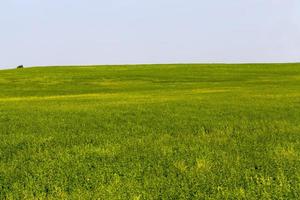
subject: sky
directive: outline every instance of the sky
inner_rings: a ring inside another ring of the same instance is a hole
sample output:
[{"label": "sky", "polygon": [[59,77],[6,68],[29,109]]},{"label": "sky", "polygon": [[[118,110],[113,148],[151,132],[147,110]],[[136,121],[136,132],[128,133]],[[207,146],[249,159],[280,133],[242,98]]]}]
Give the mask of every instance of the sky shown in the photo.
[{"label": "sky", "polygon": [[224,62],[228,63],[253,62],[300,62],[300,0],[294,0],[140,0],[0,0],[0,67],[12,67],[22,64],[26,66],[55,65],[123,64],[154,63],[215,63]]}]

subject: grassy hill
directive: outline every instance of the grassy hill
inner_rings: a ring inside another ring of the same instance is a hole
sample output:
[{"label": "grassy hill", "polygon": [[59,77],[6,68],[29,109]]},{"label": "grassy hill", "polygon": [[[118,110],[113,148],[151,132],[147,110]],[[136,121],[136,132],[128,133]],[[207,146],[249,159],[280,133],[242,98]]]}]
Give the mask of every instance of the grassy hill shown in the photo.
[{"label": "grassy hill", "polygon": [[0,71],[0,199],[185,199],[300,199],[300,64],[245,64],[243,65],[163,65],[117,66],[59,67],[19,69]]}]

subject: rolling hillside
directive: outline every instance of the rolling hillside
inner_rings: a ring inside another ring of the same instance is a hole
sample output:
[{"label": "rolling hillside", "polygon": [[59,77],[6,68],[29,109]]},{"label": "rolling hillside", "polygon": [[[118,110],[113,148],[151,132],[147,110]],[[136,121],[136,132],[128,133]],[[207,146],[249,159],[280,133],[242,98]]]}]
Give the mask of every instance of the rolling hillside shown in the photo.
[{"label": "rolling hillside", "polygon": [[0,199],[169,199],[300,199],[300,64],[195,65],[165,65],[54,67],[5,70],[0,71]]}]

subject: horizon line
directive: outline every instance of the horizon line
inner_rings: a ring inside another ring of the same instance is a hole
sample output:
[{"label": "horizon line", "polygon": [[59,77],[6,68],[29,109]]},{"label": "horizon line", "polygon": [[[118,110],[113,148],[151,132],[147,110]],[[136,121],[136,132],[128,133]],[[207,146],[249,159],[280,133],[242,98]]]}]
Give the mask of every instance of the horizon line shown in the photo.
[{"label": "horizon line", "polygon": [[[192,62],[188,63],[183,62],[165,63],[134,63],[114,64],[64,64],[58,65],[60,64],[50,65],[32,65],[28,66],[24,65],[23,64],[24,68],[29,68],[48,67],[80,67],[99,66],[132,66],[159,65],[218,65],[246,65],[265,64],[263,65],[272,64],[300,64],[300,60],[299,62],[198,62]],[[18,67],[16,66],[10,67],[0,66],[0,70],[5,70],[14,69]]]}]

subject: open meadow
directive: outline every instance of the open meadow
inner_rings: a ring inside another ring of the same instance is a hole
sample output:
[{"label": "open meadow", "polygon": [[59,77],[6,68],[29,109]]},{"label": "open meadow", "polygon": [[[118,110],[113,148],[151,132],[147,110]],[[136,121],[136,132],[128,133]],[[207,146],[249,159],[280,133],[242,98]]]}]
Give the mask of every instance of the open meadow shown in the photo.
[{"label": "open meadow", "polygon": [[300,64],[254,64],[232,65],[181,64],[174,65],[101,66],[71,67],[43,67],[7,70],[0,71],[0,199],[176,199],[300,199]]}]

